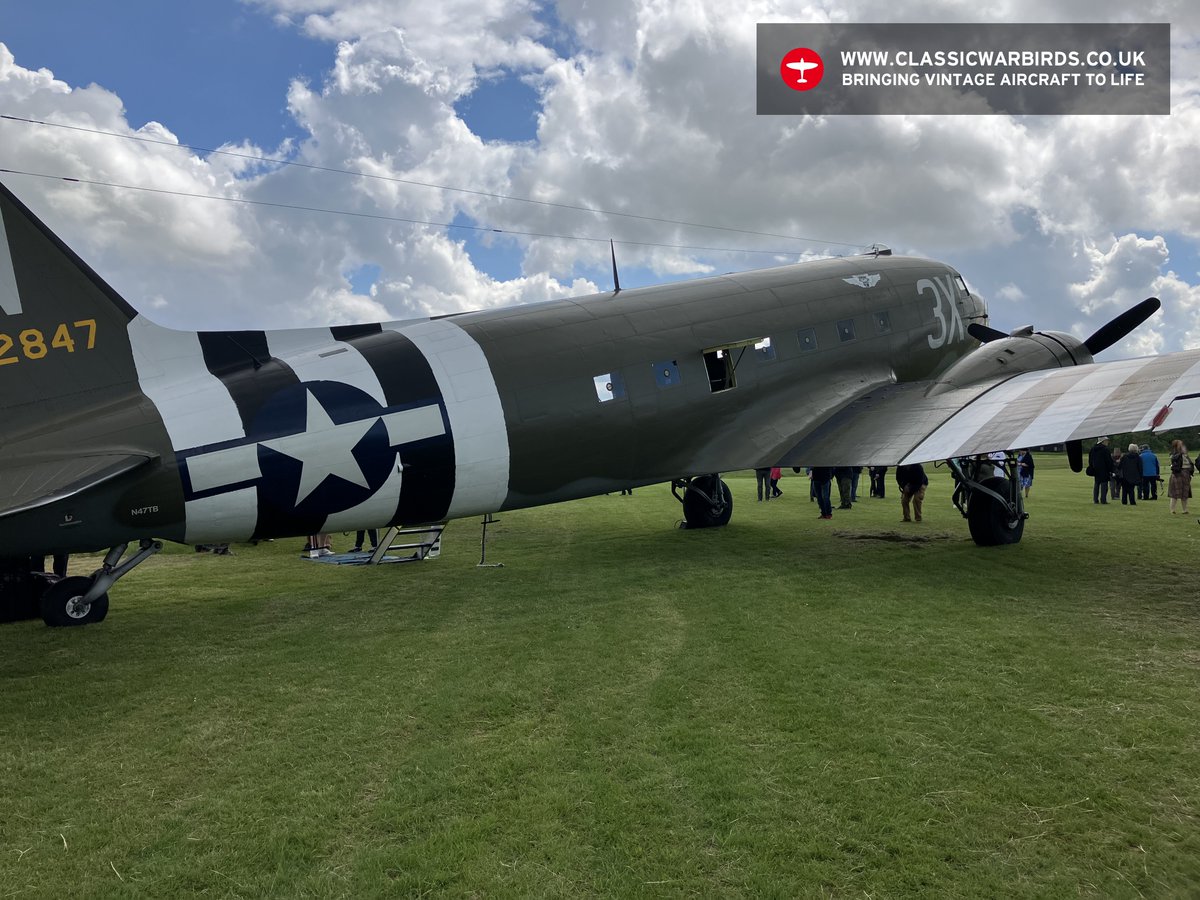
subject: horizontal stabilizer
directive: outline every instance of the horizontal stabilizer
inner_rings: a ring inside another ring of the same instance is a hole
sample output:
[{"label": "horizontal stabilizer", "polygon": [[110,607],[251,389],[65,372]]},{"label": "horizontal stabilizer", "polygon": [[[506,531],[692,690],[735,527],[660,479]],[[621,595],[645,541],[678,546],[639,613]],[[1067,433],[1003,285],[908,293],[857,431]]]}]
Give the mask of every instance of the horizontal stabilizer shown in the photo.
[{"label": "horizontal stabilizer", "polygon": [[0,511],[0,519],[12,516],[82,494],[91,489],[116,479],[149,463],[153,457],[139,454],[105,454],[30,463],[26,465],[6,465],[0,472],[0,497],[4,497],[4,506]]}]

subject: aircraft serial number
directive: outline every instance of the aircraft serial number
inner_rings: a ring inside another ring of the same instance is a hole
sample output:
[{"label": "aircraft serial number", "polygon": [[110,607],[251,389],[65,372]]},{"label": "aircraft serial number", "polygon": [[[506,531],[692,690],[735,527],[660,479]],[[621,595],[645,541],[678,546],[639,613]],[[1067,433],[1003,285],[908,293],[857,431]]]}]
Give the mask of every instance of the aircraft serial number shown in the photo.
[{"label": "aircraft serial number", "polygon": [[0,366],[19,363],[22,358],[33,361],[43,359],[53,350],[63,350],[72,354],[78,349],[92,350],[95,346],[96,330],[96,319],[87,319],[72,323],[78,337],[78,342],[67,323],[61,323],[56,326],[51,337],[47,338],[47,332],[34,328],[22,330],[15,337],[0,332]]}]

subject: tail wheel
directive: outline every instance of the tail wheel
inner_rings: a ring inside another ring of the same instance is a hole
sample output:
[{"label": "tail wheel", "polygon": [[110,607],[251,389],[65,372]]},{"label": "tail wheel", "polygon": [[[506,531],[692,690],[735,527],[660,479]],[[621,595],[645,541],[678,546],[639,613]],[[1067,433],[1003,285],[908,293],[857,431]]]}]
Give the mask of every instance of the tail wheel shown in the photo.
[{"label": "tail wheel", "polygon": [[109,599],[106,592],[87,604],[83,600],[84,596],[93,584],[92,578],[84,576],[75,576],[62,579],[47,589],[40,598],[40,612],[47,626],[76,626],[102,622],[108,613]]},{"label": "tail wheel", "polygon": [[706,476],[693,479],[683,497],[684,515],[688,528],[722,527],[730,521],[733,503],[732,494],[728,486],[718,476]]},{"label": "tail wheel", "polygon": [[[971,536],[978,546],[997,546],[1017,543],[1021,540],[1025,522],[1025,515],[1018,509],[1014,518],[1007,505],[986,493],[976,490],[971,495],[968,510],[968,523]],[[982,485],[1003,496],[1009,496],[1010,482],[1007,478],[994,477],[981,481]]]}]

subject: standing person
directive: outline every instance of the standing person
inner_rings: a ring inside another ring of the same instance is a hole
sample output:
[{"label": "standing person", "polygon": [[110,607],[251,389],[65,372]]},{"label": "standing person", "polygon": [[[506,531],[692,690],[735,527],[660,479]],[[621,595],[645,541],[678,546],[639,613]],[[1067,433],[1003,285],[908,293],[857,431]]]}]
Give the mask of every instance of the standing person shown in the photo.
[{"label": "standing person", "polygon": [[1180,503],[1183,515],[1188,514],[1188,501],[1191,496],[1191,481],[1194,471],[1194,466],[1188,455],[1187,449],[1181,440],[1177,439],[1171,442],[1170,473],[1167,492],[1172,516],[1176,513],[1176,504]]},{"label": "standing person", "polygon": [[839,509],[847,510],[852,508],[852,486],[851,467],[845,466],[833,468],[833,476],[837,482],[839,497]]},{"label": "standing person", "polygon": [[1100,504],[1107,504],[1109,485],[1112,475],[1112,458],[1108,446],[1109,438],[1105,436],[1100,438],[1090,451],[1087,472],[1094,477],[1093,502]]},{"label": "standing person", "polygon": [[1005,464],[1007,457],[1006,451],[994,451],[987,454],[988,458],[993,462],[993,473],[994,477],[1002,478],[1006,477]]},{"label": "standing person", "polygon": [[853,466],[851,469],[851,503],[858,503],[857,491],[862,471],[862,466]]},{"label": "standing person", "polygon": [[[927,476],[921,464],[912,464],[897,467],[896,478],[901,494],[903,522],[922,521],[922,508],[928,482]],[[913,515],[910,518],[910,502]]]},{"label": "standing person", "polygon": [[770,490],[772,499],[782,496],[783,492],[779,489],[778,485],[782,475],[781,467],[776,466],[770,469]]},{"label": "standing person", "polygon": [[1123,454],[1119,447],[1112,450],[1111,496],[1114,503],[1121,494],[1121,478],[1120,462]]},{"label": "standing person", "polygon": [[1034,475],[1035,464],[1030,450],[1027,448],[1020,451],[1017,458],[1018,468],[1018,475],[1021,488],[1023,488],[1025,498],[1029,497]]},{"label": "standing person", "polygon": [[362,552],[364,540],[364,536],[369,536],[370,542],[370,548],[372,552],[378,548],[378,533],[377,529],[370,529],[368,530],[359,530],[356,534],[355,545],[349,552],[356,553]]},{"label": "standing person", "polygon": [[769,484],[771,471],[770,467],[755,468],[756,483],[757,487],[757,498],[759,502],[772,499]]},{"label": "standing person", "polygon": [[869,473],[871,481],[871,496],[883,499],[885,496],[886,475],[888,467],[884,466],[869,467]]},{"label": "standing person", "polygon": [[314,558],[318,556],[329,556],[334,554],[331,548],[331,534],[327,533],[308,535],[306,544],[303,549],[303,552],[310,557]]},{"label": "standing person", "polygon": [[1130,444],[1126,453],[1122,456],[1119,464],[1121,480],[1121,499],[1122,505],[1136,505],[1135,491],[1140,490],[1142,483],[1142,464],[1138,444]]},{"label": "standing person", "polygon": [[1151,450],[1147,444],[1141,444],[1140,455],[1142,470],[1142,482],[1139,497],[1145,500],[1158,500],[1158,484],[1160,473],[1160,465],[1156,454]]},{"label": "standing person", "polygon": [[819,518],[826,520],[832,519],[831,495],[831,482],[833,470],[829,467],[812,467],[810,474],[812,488],[816,501],[819,506]]}]

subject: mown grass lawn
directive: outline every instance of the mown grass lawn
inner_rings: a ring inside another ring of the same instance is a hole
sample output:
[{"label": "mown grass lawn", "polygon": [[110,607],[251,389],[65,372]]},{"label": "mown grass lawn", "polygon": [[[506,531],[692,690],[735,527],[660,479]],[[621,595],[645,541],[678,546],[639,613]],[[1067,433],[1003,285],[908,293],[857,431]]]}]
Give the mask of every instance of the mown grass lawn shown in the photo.
[{"label": "mown grass lawn", "polygon": [[111,616],[99,627],[50,630],[36,622],[0,626],[0,897],[133,896],[683,895],[852,896],[1194,896],[1200,894],[1200,650],[1197,646],[1200,529],[1195,516],[1169,516],[1165,499],[1131,508],[1091,504],[1090,481],[1041,456],[1024,542],[1011,548],[976,549],[952,506],[946,470],[933,471],[925,523],[901,526],[894,479],[887,500],[868,499],[822,523],[801,478],[787,474],[782,500],[757,504],[750,474],[730,477],[737,507],[729,528],[699,533],[672,528],[681,513],[664,486],[502,516],[489,531],[488,558],[504,568],[479,569],[479,523],[452,522],[440,560],[364,571],[301,561],[300,540],[239,547],[226,559],[177,547],[152,560],[115,588]]}]

